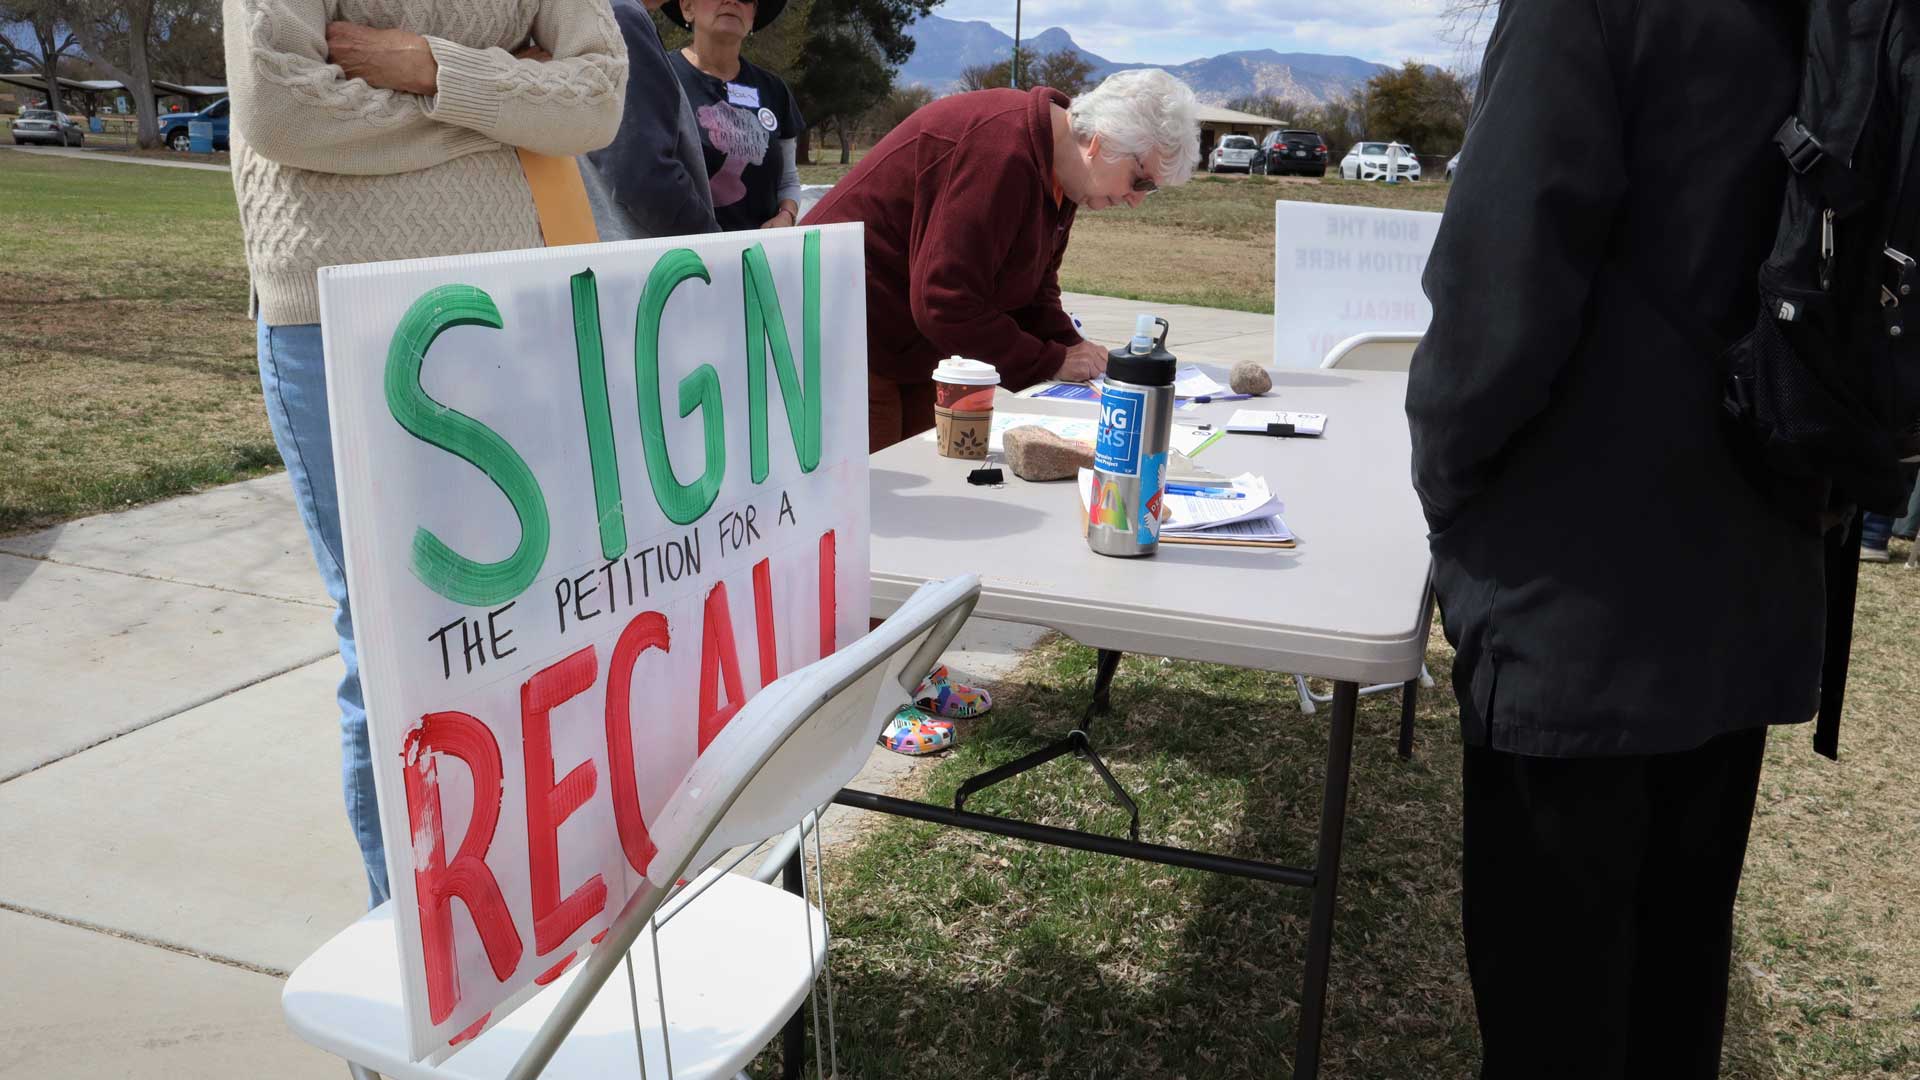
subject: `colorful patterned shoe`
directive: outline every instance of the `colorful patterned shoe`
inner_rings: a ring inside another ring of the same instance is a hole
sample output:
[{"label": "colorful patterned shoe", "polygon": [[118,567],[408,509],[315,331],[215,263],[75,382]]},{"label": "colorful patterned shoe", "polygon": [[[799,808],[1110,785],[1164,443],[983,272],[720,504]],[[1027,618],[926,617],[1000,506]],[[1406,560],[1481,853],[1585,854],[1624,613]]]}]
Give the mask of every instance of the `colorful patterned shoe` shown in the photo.
[{"label": "colorful patterned shoe", "polygon": [[952,719],[967,719],[983,715],[991,709],[992,701],[989,691],[951,682],[947,667],[943,664],[935,668],[915,691],[915,702],[922,710]]},{"label": "colorful patterned shoe", "polygon": [[880,736],[879,742],[892,751],[911,756],[931,754],[950,748],[954,741],[954,726],[952,721],[933,717],[914,706],[901,706]]}]

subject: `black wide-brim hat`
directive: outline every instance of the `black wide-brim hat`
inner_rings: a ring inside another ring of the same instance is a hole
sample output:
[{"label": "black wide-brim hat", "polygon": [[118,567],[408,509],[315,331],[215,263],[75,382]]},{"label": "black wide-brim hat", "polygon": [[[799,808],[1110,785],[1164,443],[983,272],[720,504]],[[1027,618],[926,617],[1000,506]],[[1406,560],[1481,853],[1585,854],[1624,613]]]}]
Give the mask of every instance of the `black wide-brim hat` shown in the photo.
[{"label": "black wide-brim hat", "polygon": [[[764,29],[779,17],[785,6],[787,0],[757,0],[755,18],[752,31],[757,32]],[[667,0],[661,9],[668,19],[683,29],[691,30],[691,25],[682,10],[680,0]]]}]

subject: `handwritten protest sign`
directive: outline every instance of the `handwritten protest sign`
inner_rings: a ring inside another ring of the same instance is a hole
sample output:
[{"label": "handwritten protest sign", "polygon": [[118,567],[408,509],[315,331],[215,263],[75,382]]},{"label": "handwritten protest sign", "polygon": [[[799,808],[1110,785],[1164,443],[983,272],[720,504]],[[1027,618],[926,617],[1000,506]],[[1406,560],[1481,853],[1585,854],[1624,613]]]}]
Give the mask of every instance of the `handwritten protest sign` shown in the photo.
[{"label": "handwritten protest sign", "polygon": [[347,563],[414,1058],[440,1060],[586,955],[639,881],[654,853],[646,824],[705,746],[757,689],[864,633],[869,611],[864,282],[861,228],[857,224],[332,268],[321,272],[321,307]]},{"label": "handwritten protest sign", "polygon": [[1278,201],[1275,216],[1275,280],[1274,363],[1275,367],[1317,367],[1333,346],[1355,334],[1371,331],[1425,331],[1433,313],[1420,282],[1441,216],[1437,213]]}]

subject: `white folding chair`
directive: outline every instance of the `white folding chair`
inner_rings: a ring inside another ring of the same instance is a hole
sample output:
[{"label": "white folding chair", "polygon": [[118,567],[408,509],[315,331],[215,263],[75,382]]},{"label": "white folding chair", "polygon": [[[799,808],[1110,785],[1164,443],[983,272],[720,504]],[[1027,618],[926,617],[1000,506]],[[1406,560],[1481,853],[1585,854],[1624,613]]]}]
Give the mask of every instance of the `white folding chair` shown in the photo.
[{"label": "white folding chair", "polygon": [[[1424,334],[1416,331],[1371,331],[1353,335],[1336,344],[1326,355],[1321,364],[1322,369],[1342,368],[1356,370],[1405,372],[1409,370],[1414,351]],[[1332,702],[1332,692],[1322,694],[1312,691],[1304,675],[1295,674],[1294,679],[1302,713],[1314,714],[1317,705]],[[1411,720],[1411,701],[1404,711],[1401,737],[1402,755],[1410,752]],[[1362,695],[1388,691],[1403,687],[1400,683],[1367,685],[1359,690]],[[1417,681],[1422,688],[1431,688],[1436,684],[1424,663]]]},{"label": "white folding chair", "polygon": [[1324,357],[1320,366],[1324,369],[1340,367],[1355,370],[1391,371],[1405,372],[1409,370],[1413,352],[1424,334],[1418,331],[1371,331],[1353,335],[1336,344]]},{"label": "white folding chair", "polygon": [[[303,1039],[346,1060],[356,1080],[384,1075],[399,1080],[526,1080],[535,1077],[732,1077],[768,1043],[812,991],[824,967],[828,932],[816,846],[815,902],[717,863],[677,892],[672,888],[691,869],[786,830],[782,846],[765,861],[776,874],[794,849],[798,828],[860,770],[881,729],[947,647],[978,601],[979,581],[972,575],[926,585],[877,629],[833,655],[779,679],[751,699],[707,747],[649,827],[657,853],[596,952],[438,1066],[409,1062],[392,901],[381,905],[325,944],[294,971],[282,994],[288,1025]],[[816,1046],[834,1054],[830,975],[823,1032],[818,998],[813,1006]],[[816,1060],[821,1076],[836,1075],[839,1067]],[[624,961],[626,978],[611,978]]]}]

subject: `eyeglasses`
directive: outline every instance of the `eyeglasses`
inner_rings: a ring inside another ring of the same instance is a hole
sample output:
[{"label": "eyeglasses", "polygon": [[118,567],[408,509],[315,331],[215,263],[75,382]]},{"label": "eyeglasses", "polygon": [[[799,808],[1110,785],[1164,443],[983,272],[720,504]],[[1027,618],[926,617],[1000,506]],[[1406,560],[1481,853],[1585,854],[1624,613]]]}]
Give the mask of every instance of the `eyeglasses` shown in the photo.
[{"label": "eyeglasses", "polygon": [[1133,179],[1131,188],[1134,193],[1149,194],[1158,190],[1157,184],[1152,178],[1143,161],[1136,155],[1133,160],[1140,174]]}]

